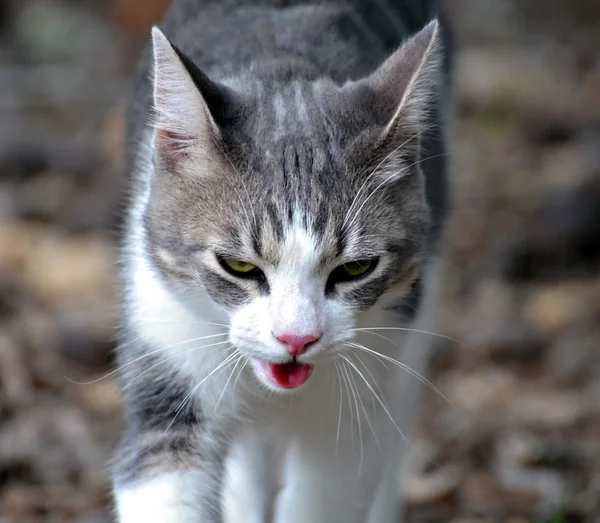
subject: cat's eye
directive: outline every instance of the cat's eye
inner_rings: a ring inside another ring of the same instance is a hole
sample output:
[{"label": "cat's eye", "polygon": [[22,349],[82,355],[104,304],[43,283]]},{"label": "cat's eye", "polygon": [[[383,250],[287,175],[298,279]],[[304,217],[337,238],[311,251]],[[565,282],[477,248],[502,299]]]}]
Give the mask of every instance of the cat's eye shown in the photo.
[{"label": "cat's eye", "polygon": [[225,257],[220,260],[222,265],[231,272],[235,273],[246,274],[250,273],[258,268],[250,263],[244,261],[229,257]]},{"label": "cat's eye", "polygon": [[373,258],[369,259],[365,259],[348,262],[339,266],[331,272],[327,282],[326,287],[329,291],[333,289],[336,284],[342,282],[347,282],[361,279],[373,272],[378,262],[378,258]]},{"label": "cat's eye", "polygon": [[217,254],[216,257],[219,264],[226,272],[237,278],[249,280],[252,280],[258,283],[261,288],[268,289],[268,286],[266,277],[262,270],[257,266],[249,262],[236,258]]},{"label": "cat's eye", "polygon": [[340,267],[343,271],[348,277],[353,278],[360,276],[366,273],[371,268],[373,261],[368,259],[364,260],[355,261],[344,264]]}]

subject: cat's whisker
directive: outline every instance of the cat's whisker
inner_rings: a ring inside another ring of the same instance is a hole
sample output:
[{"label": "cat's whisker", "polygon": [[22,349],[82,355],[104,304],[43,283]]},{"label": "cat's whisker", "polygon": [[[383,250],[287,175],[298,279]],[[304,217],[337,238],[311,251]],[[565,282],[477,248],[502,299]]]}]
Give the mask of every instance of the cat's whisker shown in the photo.
[{"label": "cat's whisker", "polygon": [[353,332],[365,331],[386,330],[396,330],[430,335],[451,341],[458,344],[462,345],[461,341],[452,337],[445,335],[433,332],[405,327],[371,327],[367,328],[354,328],[350,330]]},{"label": "cat's whisker", "polygon": [[[350,428],[352,432],[354,424],[354,412],[351,405],[350,400],[350,391],[348,382],[347,377],[344,373],[344,368],[343,365],[340,369],[340,373],[344,386],[344,391],[347,398],[348,404],[348,412],[350,416]],[[354,432],[351,433],[352,439],[352,443],[354,446]]]},{"label": "cat's whisker", "polygon": [[[371,354],[376,357],[378,361],[382,364],[383,367],[388,368],[386,364],[388,362],[378,353],[376,354]],[[343,344],[345,345],[343,346],[354,349],[361,349],[361,347],[357,347],[355,343],[351,342],[347,342]]]},{"label": "cat's whisker", "polygon": [[389,356],[380,353],[363,345],[351,341],[348,345],[389,362],[403,369],[416,379],[438,394],[452,407],[454,408],[453,404],[442,391],[429,380],[413,369],[409,366]]},{"label": "cat's whisker", "polygon": [[239,370],[235,380],[234,381],[232,389],[232,397],[235,397],[236,386],[238,382],[238,381],[247,365],[249,360],[247,358],[243,358],[243,363]]},{"label": "cat's whisker", "polygon": [[[416,314],[418,311],[418,307],[416,307],[410,304],[409,301],[403,298],[394,298],[396,299],[392,301],[398,300],[397,303],[409,308],[412,311]],[[411,318],[405,314],[401,317],[401,321],[404,321]],[[410,294],[411,290],[407,291],[406,295]],[[401,314],[396,310],[395,312],[399,315]]]},{"label": "cat's whisker", "polygon": [[218,407],[233,376],[240,362],[240,361],[244,361],[244,357],[240,354],[235,364],[232,369],[229,377],[226,382],[220,395],[216,403],[214,409],[215,414],[216,412]]},{"label": "cat's whisker", "polygon": [[[360,477],[362,470],[364,455],[363,446],[362,421],[360,416],[359,407],[359,402],[362,407],[363,413],[365,411],[363,403],[360,397],[360,393],[357,386],[353,375],[345,368],[348,375],[348,379],[352,389],[354,391],[353,394],[356,411],[358,431],[359,432],[360,452],[360,456],[358,472],[357,477]],[[365,416],[368,422],[368,417],[365,412]]]},{"label": "cat's whisker", "polygon": [[[369,368],[368,367],[360,357],[358,354],[355,354],[356,359],[362,366],[368,374],[369,376],[373,381],[377,390],[378,394],[383,397],[383,393],[381,389],[381,388],[377,382],[377,380],[373,375]],[[347,356],[350,357],[350,355]],[[381,362],[384,363],[386,362]]]},{"label": "cat's whisker", "polygon": [[331,369],[332,371],[331,367],[327,366],[325,370],[326,370],[327,376],[327,382],[331,383],[331,394],[329,402],[332,403],[334,399],[335,391],[335,384],[333,379],[332,378]]},{"label": "cat's whisker", "polygon": [[[361,396],[359,394],[359,399],[361,406],[363,412],[368,425],[369,425],[370,429],[375,440],[376,444],[380,451],[382,456],[385,456],[376,433],[373,427],[371,422],[367,411],[362,400]],[[376,380],[368,368],[356,354],[358,360],[365,369],[369,375],[373,380],[377,388],[378,393],[383,397],[383,394]],[[352,374],[352,380],[355,386],[359,390]],[[373,398],[372,394],[370,398]],[[351,357],[348,355],[349,359]],[[374,408],[374,401],[373,406]]]},{"label": "cat's whisker", "polygon": [[117,257],[115,261],[101,265],[100,268],[104,270],[104,269],[108,269],[121,265],[125,265],[126,261],[125,260],[118,257]]},{"label": "cat's whisker", "polygon": [[[155,368],[160,366],[169,361],[175,359],[180,356],[186,354],[207,348],[212,347],[219,346],[230,342],[226,340],[224,341],[198,347],[196,346],[166,357],[139,373],[136,377],[131,379],[127,384],[122,387],[122,391],[126,391],[130,387],[140,378]],[[228,346],[224,349],[227,350]]]},{"label": "cat's whisker", "polygon": [[[373,332],[370,330],[364,330],[366,331],[362,331],[385,340],[389,342],[392,346],[399,350],[398,346],[389,338],[377,332]],[[354,343],[357,343],[356,340],[353,340]],[[377,354],[380,356],[382,355]]]},{"label": "cat's whisker", "polygon": [[382,398],[377,395],[372,386],[352,361],[346,356],[342,354],[342,356],[350,365],[354,370],[361,378],[374,396],[377,401],[388,417],[397,431],[405,442],[412,448],[412,443],[399,427],[389,411]]},{"label": "cat's whisker", "polygon": [[337,453],[339,444],[339,440],[341,425],[343,405],[343,396],[342,381],[337,360],[334,365],[338,379],[339,385],[340,395],[340,399],[338,415],[338,419],[336,433],[336,457]]},{"label": "cat's whisker", "polygon": [[239,353],[235,350],[197,384],[189,392],[180,403],[174,412],[174,416],[166,428],[164,434],[168,433],[169,430],[175,421],[178,415],[187,403],[200,387],[212,376],[219,371],[227,367],[240,357]]},{"label": "cat's whisker", "polygon": [[[84,386],[92,385],[119,373],[124,369],[134,364],[155,354],[174,347],[188,343],[190,343],[216,337],[228,335],[228,333],[220,333],[201,337],[189,339],[144,353],[143,355],[133,359],[100,377],[90,381],[84,382],[78,382],[66,376],[63,378],[73,384]],[[120,345],[121,348],[136,344],[139,340],[133,340],[130,342]]]},{"label": "cat's whisker", "polygon": [[362,426],[359,409],[357,395],[358,397],[358,392],[355,388],[355,382],[351,378],[351,376],[346,367],[344,365],[343,370],[347,377],[349,388],[353,398],[356,414],[356,425],[358,429],[359,446],[360,450],[359,471],[359,477],[362,470],[363,462],[363,445]]}]

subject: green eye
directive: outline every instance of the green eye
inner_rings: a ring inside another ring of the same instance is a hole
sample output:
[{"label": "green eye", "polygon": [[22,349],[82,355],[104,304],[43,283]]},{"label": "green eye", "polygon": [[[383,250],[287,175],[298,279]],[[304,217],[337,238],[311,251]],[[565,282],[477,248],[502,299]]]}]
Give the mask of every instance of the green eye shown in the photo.
[{"label": "green eye", "polygon": [[246,274],[256,269],[256,266],[247,262],[239,260],[232,258],[223,258],[222,263],[229,269],[234,272]]},{"label": "green eye", "polygon": [[357,277],[366,273],[371,268],[373,264],[372,260],[360,260],[347,263],[342,265],[341,268],[345,275],[351,278]]},{"label": "green eye", "polygon": [[332,271],[326,283],[326,293],[332,293],[337,283],[349,282],[362,279],[372,272],[377,267],[379,260],[378,258],[373,258],[369,259],[358,260],[346,263],[339,266]]}]

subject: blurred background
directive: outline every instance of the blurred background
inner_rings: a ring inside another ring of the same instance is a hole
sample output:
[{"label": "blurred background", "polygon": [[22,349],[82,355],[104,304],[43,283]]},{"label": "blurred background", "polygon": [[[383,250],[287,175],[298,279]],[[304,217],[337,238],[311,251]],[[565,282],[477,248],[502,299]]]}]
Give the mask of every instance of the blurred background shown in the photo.
[{"label": "blurred background", "polygon": [[[431,391],[426,394],[414,443],[418,450],[406,485],[410,523],[521,523],[600,522],[600,2],[596,0],[447,0],[457,44],[455,79],[456,116],[452,149],[454,195],[439,333],[459,340],[458,344],[439,338],[433,362],[433,381],[452,401],[453,407]],[[51,522],[103,523],[110,521],[108,460],[122,429],[119,393],[111,372],[117,324],[118,295],[116,253],[122,180],[123,98],[150,25],[159,19],[169,0],[0,0],[0,523]]]}]

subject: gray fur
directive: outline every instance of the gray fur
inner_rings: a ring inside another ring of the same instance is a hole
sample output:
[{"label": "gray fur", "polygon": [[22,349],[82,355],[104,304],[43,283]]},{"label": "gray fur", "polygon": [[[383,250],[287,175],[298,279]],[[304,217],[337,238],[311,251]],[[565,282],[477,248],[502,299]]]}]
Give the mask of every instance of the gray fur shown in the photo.
[{"label": "gray fur", "polygon": [[[277,264],[280,232],[297,218],[320,239],[327,261],[334,260],[346,251],[339,246],[351,238],[361,245],[362,255],[388,252],[389,243],[402,235],[410,239],[395,249],[403,263],[419,257],[427,240],[428,210],[422,198],[419,148],[422,116],[430,107],[410,107],[382,140],[382,135],[393,117],[417,59],[402,55],[391,57],[373,78],[340,86],[326,77],[315,64],[307,78],[301,74],[289,77],[289,64],[273,63],[258,70],[268,77],[258,76],[253,66],[225,85],[216,84],[204,77],[190,62],[187,66],[219,127],[219,135],[212,138],[216,144],[209,144],[194,152],[212,170],[200,176],[183,162],[181,166],[159,166],[145,220],[149,250],[168,249],[175,253],[199,242],[211,243],[216,253],[246,258],[256,251],[267,261]],[[168,271],[171,276],[181,273],[181,281],[198,280],[221,304],[241,304],[253,296],[234,281],[225,279],[182,258],[176,269]],[[355,299],[359,310],[370,306],[398,275],[391,274],[362,290],[348,294],[349,299]],[[425,94],[416,93],[415,98],[434,94],[431,84],[423,87]],[[388,183],[383,181],[401,172],[400,180]],[[211,128],[198,133],[212,133]]]}]

